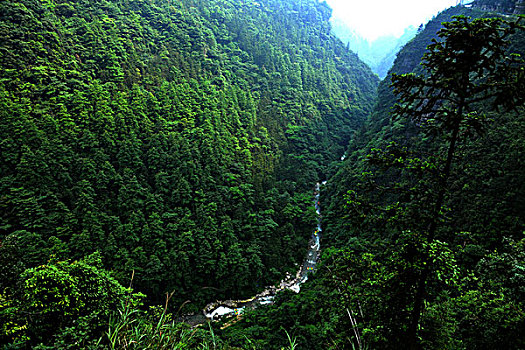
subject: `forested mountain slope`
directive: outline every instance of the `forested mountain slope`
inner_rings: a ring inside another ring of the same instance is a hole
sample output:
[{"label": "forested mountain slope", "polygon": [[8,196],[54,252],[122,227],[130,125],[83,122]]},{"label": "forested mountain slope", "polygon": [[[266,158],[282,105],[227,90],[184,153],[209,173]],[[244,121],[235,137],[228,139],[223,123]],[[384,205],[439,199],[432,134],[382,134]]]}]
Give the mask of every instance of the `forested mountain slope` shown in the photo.
[{"label": "forested mountain slope", "polygon": [[[389,76],[379,86],[376,106],[364,126],[351,141],[346,158],[321,192],[321,204],[323,208],[323,253],[320,267],[298,296],[291,293],[281,296],[269,310],[258,310],[224,332],[226,337],[236,340],[248,332],[262,348],[279,348],[284,328],[295,337],[301,349],[498,349],[523,349],[525,318],[524,272],[525,242],[525,180],[524,153],[525,111],[523,107],[494,109],[492,105],[497,102],[490,96],[466,96],[476,101],[462,107],[468,110],[465,123],[458,133],[457,147],[451,153],[452,133],[435,121],[433,113],[423,114],[417,122],[405,115],[394,118],[391,113],[411,104],[405,103],[394,109],[397,100]],[[419,34],[400,51],[390,73],[417,73],[404,78],[416,82],[431,73],[420,62],[433,39],[443,42],[437,35],[444,21],[455,21],[457,37],[464,39],[465,46],[443,44],[446,49],[434,54],[431,67],[443,67],[444,72],[462,57],[492,57],[492,51],[474,38],[495,23],[487,19],[502,17],[514,23],[518,18],[484,11],[476,3],[472,8],[456,7],[445,11],[429,22]],[[471,65],[463,65],[465,71],[447,71],[455,78],[443,79],[439,96],[446,96],[449,87],[462,77],[475,78],[479,72],[489,74],[491,69],[467,70],[481,61],[472,59]],[[525,53],[524,28],[504,37],[510,41],[503,47],[502,55]],[[506,81],[519,96],[523,96],[524,66],[506,65],[503,60],[498,67],[500,75],[511,67],[518,67],[518,79]],[[486,19],[476,23],[476,32],[463,24],[466,19],[452,19],[459,15]],[[437,107],[448,106],[444,100],[421,99],[420,109],[437,100]],[[482,75],[472,83],[492,87],[493,80]],[[511,102],[513,94],[509,93],[500,102]],[[445,109],[445,116],[454,114],[453,109]],[[471,42],[484,48],[478,52]],[[502,26],[495,33],[505,33]],[[457,101],[453,94],[449,101]]]},{"label": "forested mountain slope", "polygon": [[412,26],[405,28],[403,34],[397,37],[392,35],[380,37],[371,41],[362,37],[352,29],[342,20],[336,17],[332,17],[331,22],[333,33],[345,43],[352,51],[356,52],[361,59],[370,66],[373,71],[383,80],[392,66],[397,54],[402,47],[415,36],[419,29]]},{"label": "forested mountain slope", "polygon": [[[442,23],[452,20],[453,16],[465,15],[475,18],[482,16],[487,13],[477,9],[458,7],[453,7],[441,13],[426,24],[424,29],[412,40],[406,44],[398,54],[389,75],[378,86],[378,96],[372,112],[362,128],[350,142],[346,161],[342,164],[341,168],[331,181],[326,196],[329,202],[329,209],[326,227],[327,234],[333,237],[334,245],[343,244],[343,240],[349,239],[348,231],[343,227],[346,223],[345,203],[344,196],[348,190],[353,189],[361,179],[361,175],[365,170],[365,159],[372,148],[386,147],[392,140],[414,147],[421,144],[419,135],[412,125],[393,121],[390,113],[397,100],[391,86],[391,73],[403,74],[421,71],[420,63],[427,46],[431,43],[432,39],[436,39],[438,30],[442,27]],[[345,236],[342,241],[335,237],[339,235]]]},{"label": "forested mountain slope", "polygon": [[[244,296],[278,278],[301,258],[316,217],[310,201],[314,182],[327,175],[329,164],[341,156],[351,136],[369,114],[379,79],[329,31],[330,8],[316,0],[267,0],[255,1],[227,0],[141,1],[27,0],[0,2],[0,261],[0,293],[12,312],[6,319],[3,340],[12,340],[29,328],[32,345],[92,309],[69,311],[43,306],[53,300],[61,305],[70,305],[45,287],[57,282],[57,276],[71,276],[84,271],[61,261],[74,261],[99,251],[97,257],[83,260],[87,268],[107,269],[122,285],[128,285],[134,271],[133,288],[147,294],[146,303],[162,299],[165,292],[175,291],[171,304],[176,308],[188,299],[185,310],[197,310],[202,303],[218,298]],[[49,277],[35,288],[23,289],[39,274]],[[71,279],[73,289],[81,288],[77,277]],[[117,298],[94,298],[117,303]],[[54,338],[44,338],[50,345]]]},{"label": "forested mountain slope", "polygon": [[[329,31],[330,8],[316,0],[97,0],[27,0],[0,2],[0,288],[0,345],[15,349],[68,349],[219,348],[280,349],[296,342],[299,349],[423,349],[523,349],[525,322],[525,223],[524,108],[516,104],[523,101],[525,66],[518,55],[525,55],[525,27],[515,23],[522,1],[476,1],[472,8],[454,7],[434,18],[399,54],[389,75],[378,87],[378,78]],[[328,178],[321,195],[324,252],[318,270],[298,295],[287,291],[276,296],[274,305],[263,307],[219,327],[192,330],[172,320],[182,313],[197,311],[209,300],[248,297],[259,288],[275,282],[301,258],[316,220],[311,191],[316,181]],[[431,94],[416,107],[406,100],[426,78],[439,87],[418,92]],[[405,100],[395,99],[390,76]],[[505,15],[484,11],[505,8]],[[484,21],[452,17],[464,14]],[[513,62],[497,59],[512,53]],[[424,53],[432,42],[433,54]],[[345,162],[336,161],[346,152]]]},{"label": "forested mountain slope", "polygon": [[[464,196],[480,196],[478,190],[485,188],[490,191],[487,182],[499,181],[502,185],[512,183],[523,176],[519,155],[521,151],[513,145],[517,139],[521,139],[521,112],[516,114],[495,114],[490,117],[494,120],[487,129],[487,134],[465,144],[458,162],[463,164],[458,167],[457,180],[458,192],[450,196],[459,202],[451,211],[455,216],[454,221],[456,225],[468,218],[469,222],[463,229],[469,232],[476,226],[478,230],[487,230],[498,233],[499,237],[509,234],[521,234],[520,229],[523,224],[523,204],[520,193],[524,189],[519,185],[499,188],[489,197],[483,195],[483,201],[459,199]],[[390,113],[396,101],[390,79],[386,78],[378,87],[378,98],[373,112],[358,135],[353,139],[349,148],[349,158],[332,182],[331,187],[340,194],[327,197],[333,200],[331,207],[336,211],[344,207],[343,194],[352,189],[363,179],[362,172],[367,171],[366,159],[371,149],[385,148],[393,141],[406,147],[411,151],[428,154],[438,152],[439,137],[422,136],[417,125],[405,120],[393,120]],[[425,30],[403,48],[396,60],[391,73],[403,74],[413,72],[421,73],[422,68],[419,64],[427,46],[436,35],[443,22],[451,20],[453,16],[462,15],[474,18],[481,17],[494,17],[495,13],[482,11],[476,7],[472,8],[456,7],[443,12],[425,26]],[[509,49],[515,53],[523,54],[525,50],[523,33],[519,33],[512,38]],[[344,225],[344,219],[328,220],[327,230],[334,235],[344,235],[345,230],[338,227],[330,228],[330,225],[340,222]],[[494,215],[501,216],[504,212],[512,217],[495,219]],[[340,218],[345,214],[340,213],[335,216]],[[476,214],[476,219],[471,218]]]},{"label": "forested mountain slope", "polygon": [[[461,128],[457,148],[450,158],[452,163],[443,188],[443,176],[451,135],[430,125],[425,131],[426,116],[418,123],[404,116],[392,118],[391,111],[397,101],[388,76],[380,85],[374,110],[361,132],[351,141],[347,158],[325,192],[324,203],[329,206],[325,220],[325,243],[344,248],[326,259],[334,274],[348,283],[347,294],[363,292],[362,296],[346,297],[349,308],[355,311],[359,303],[365,308],[363,329],[380,327],[370,334],[369,341],[391,349],[411,341],[416,303],[423,299],[425,304],[417,330],[420,348],[507,348],[518,349],[523,346],[523,290],[518,285],[523,283],[523,266],[525,218],[525,177],[523,137],[525,129],[525,112],[522,107],[510,111],[492,109],[490,99],[487,103],[475,102],[467,107],[473,110],[469,116],[480,116],[482,128]],[[476,2],[472,8],[458,7],[447,10],[426,25],[425,29],[401,50],[390,73],[404,74],[409,73],[426,74],[419,60],[443,23],[458,15],[480,18],[499,17],[498,13],[482,11]],[[508,53],[525,54],[524,33],[520,31],[509,38]],[[437,214],[431,206],[435,205],[438,192],[445,195]],[[435,231],[430,235],[428,221],[435,222]],[[380,301],[385,303],[380,309],[374,306]],[[512,22],[518,18],[504,17]]]}]

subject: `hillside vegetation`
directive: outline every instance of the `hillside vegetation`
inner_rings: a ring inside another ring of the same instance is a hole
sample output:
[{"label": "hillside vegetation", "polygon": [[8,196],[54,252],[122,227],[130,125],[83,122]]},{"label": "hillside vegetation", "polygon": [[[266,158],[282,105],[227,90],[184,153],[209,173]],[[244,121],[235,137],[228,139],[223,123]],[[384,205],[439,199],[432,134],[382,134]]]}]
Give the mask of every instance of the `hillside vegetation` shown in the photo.
[{"label": "hillside vegetation", "polygon": [[[330,8],[314,0],[210,1],[140,1],[26,0],[0,2],[0,197],[0,257],[3,341],[52,345],[58,332],[72,326],[81,317],[108,316],[118,303],[118,287],[87,292],[75,261],[96,274],[108,274],[107,285],[129,285],[133,273],[133,289],[146,294],[145,304],[164,302],[164,293],[175,291],[169,305],[176,311],[187,300],[182,312],[197,311],[206,303],[217,298],[246,297],[262,286],[276,282],[302,258],[315,220],[311,191],[316,181],[328,175],[328,165],[342,155],[348,141],[370,111],[378,81],[370,70],[329,33]],[[102,302],[86,308],[87,298]]]},{"label": "hillside vegetation", "polygon": [[[323,247],[333,246],[322,255],[323,267],[319,268],[314,280],[298,296],[286,295],[269,311],[261,312],[246,320],[246,327],[255,333],[278,333],[279,326],[293,332],[303,349],[371,348],[394,349],[405,347],[417,349],[523,349],[524,309],[524,292],[525,220],[523,148],[524,107],[492,109],[495,100],[477,101],[469,105],[467,123],[462,126],[450,166],[446,167],[452,133],[432,118],[434,112],[422,115],[416,122],[404,114],[393,117],[391,113],[398,100],[393,90],[391,77],[387,77],[379,86],[377,104],[362,130],[351,140],[346,159],[322,192],[323,216]],[[476,18],[499,16],[479,9],[456,7],[442,13],[400,51],[390,73],[428,75],[420,61],[444,21],[453,21],[452,16],[464,15]],[[506,54],[525,52],[522,29],[510,36]],[[498,102],[511,102],[514,94],[523,95],[523,66],[513,93],[509,93]],[[442,64],[450,56],[443,54],[434,58],[429,70]],[[456,69],[449,80],[445,92],[465,72]],[[421,100],[421,109],[436,100],[430,98]],[[475,52],[450,44],[458,53]],[[488,83],[482,74],[477,83]],[[279,342],[278,337],[260,341]],[[400,95],[411,90],[402,88]],[[499,73],[507,71],[502,64]],[[454,66],[454,60],[444,65]]]},{"label": "hillside vegetation", "polygon": [[[525,345],[525,141],[525,60],[525,18],[518,18],[522,2],[490,0],[448,9],[432,20],[400,51],[388,76],[382,81],[330,31],[331,9],[319,0],[24,0],[0,2],[0,263],[0,346],[10,349],[523,349]],[[206,303],[216,300],[248,298],[296,269],[306,252],[309,238],[318,223],[312,193],[316,182],[328,180],[321,188],[322,257],[300,292],[283,291],[271,303],[240,316],[195,328],[179,322],[179,315],[200,311]]]},{"label": "hillside vegetation", "polygon": [[[490,18],[502,16],[478,8],[455,7],[441,13],[401,50],[390,73],[399,75],[393,80],[389,77],[380,83],[376,105],[365,125],[351,141],[346,158],[321,192],[323,211],[323,246],[322,265],[298,295],[285,293],[268,309],[256,311],[225,331],[226,338],[239,339],[247,332],[261,348],[279,348],[283,343],[283,328],[295,337],[300,349],[523,349],[524,312],[525,202],[523,155],[525,151],[523,141],[525,109],[515,105],[523,103],[522,94],[525,75],[523,63],[511,63],[503,58],[521,59],[509,53],[524,54],[524,31]],[[486,43],[492,40],[482,34],[484,29],[492,33],[515,32],[504,37],[509,42],[493,46],[503,48],[496,55]],[[512,71],[515,77],[493,87],[504,88],[504,92],[484,94],[482,87],[492,89],[491,84]],[[451,44],[439,46],[447,37],[437,35],[444,22],[450,22]],[[467,113],[461,113],[449,103],[460,101],[456,96],[475,101],[462,107]],[[409,87],[428,78],[427,84],[442,84],[440,88]],[[485,54],[489,57],[502,57],[492,64],[479,68]],[[453,88],[466,76],[473,80],[464,88]],[[412,104],[398,99],[408,95],[420,102]],[[476,18],[484,19],[470,29],[463,21],[471,22]],[[492,107],[500,103],[514,105],[512,109]],[[399,94],[394,94],[393,81],[397,81]],[[438,79],[440,72],[447,72],[446,79]],[[434,48],[431,56],[427,47],[432,44]],[[455,147],[450,147],[456,130]],[[406,81],[400,86],[399,74]],[[513,23],[519,19],[503,17]],[[456,129],[453,120],[461,120]]]}]

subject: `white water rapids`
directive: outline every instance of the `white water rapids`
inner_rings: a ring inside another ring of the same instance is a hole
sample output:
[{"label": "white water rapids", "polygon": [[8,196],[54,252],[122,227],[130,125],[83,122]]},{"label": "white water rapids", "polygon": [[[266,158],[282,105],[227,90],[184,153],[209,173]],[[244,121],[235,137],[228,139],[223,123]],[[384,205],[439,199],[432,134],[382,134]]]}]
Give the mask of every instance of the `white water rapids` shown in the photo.
[{"label": "white water rapids", "polygon": [[233,316],[242,314],[246,308],[253,308],[259,305],[271,304],[276,294],[281,291],[287,289],[299,293],[301,284],[307,281],[309,273],[314,271],[320,254],[320,235],[322,230],[321,223],[321,210],[319,201],[320,189],[321,184],[317,182],[314,192],[314,204],[317,215],[317,229],[313,232],[309,242],[308,249],[304,262],[295,275],[288,274],[277,286],[272,286],[266,287],[264,291],[249,299],[245,300],[237,300],[217,301],[209,304],[203,309],[203,313],[207,320],[213,321],[225,316]]}]

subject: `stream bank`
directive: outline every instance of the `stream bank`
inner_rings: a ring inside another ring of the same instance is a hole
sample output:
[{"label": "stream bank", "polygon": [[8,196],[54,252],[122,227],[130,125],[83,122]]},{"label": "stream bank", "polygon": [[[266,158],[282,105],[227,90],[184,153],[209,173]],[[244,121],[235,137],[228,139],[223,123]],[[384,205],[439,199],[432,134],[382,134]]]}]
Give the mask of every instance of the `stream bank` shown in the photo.
[{"label": "stream bank", "polygon": [[284,290],[291,290],[299,294],[301,285],[308,280],[308,275],[314,272],[320,255],[320,244],[322,228],[321,221],[320,192],[320,187],[326,183],[326,182],[316,184],[314,191],[314,205],[317,215],[317,225],[308,243],[308,251],[302,264],[295,275],[288,273],[285,277],[278,285],[266,287],[264,290],[251,298],[243,300],[235,300],[217,301],[210,303],[202,310],[202,314],[185,315],[179,318],[179,321],[195,326],[209,322],[213,322],[225,317],[240,316],[246,309],[255,308],[261,305],[272,304],[276,294]]}]

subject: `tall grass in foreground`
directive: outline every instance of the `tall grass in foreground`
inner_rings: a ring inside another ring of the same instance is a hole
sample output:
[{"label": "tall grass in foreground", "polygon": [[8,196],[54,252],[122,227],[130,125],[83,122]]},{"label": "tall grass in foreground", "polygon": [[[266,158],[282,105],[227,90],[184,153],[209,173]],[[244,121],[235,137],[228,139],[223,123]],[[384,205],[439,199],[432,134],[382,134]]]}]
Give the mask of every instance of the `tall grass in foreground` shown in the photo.
[{"label": "tall grass in foreground", "polygon": [[[191,328],[186,324],[174,321],[171,314],[167,312],[167,306],[171,295],[166,296],[166,305],[162,307],[150,308],[149,312],[142,311],[136,298],[127,298],[123,300],[116,314],[110,318],[108,329],[104,338],[98,342],[107,344],[105,348],[112,350],[135,350],[142,349],[171,350],[193,349],[204,350],[240,350],[240,348],[227,346],[216,337],[210,322],[208,325],[209,329],[200,328]],[[283,350],[294,350],[298,349],[296,338],[292,336],[285,330],[287,338],[287,346],[279,349]],[[258,350],[262,349],[250,339],[246,338],[247,344],[242,348],[246,349]]]},{"label": "tall grass in foreground", "polygon": [[170,296],[167,296],[165,308],[152,308],[149,313],[143,311],[134,303],[129,299],[123,301],[117,315],[110,319],[108,330],[106,334],[109,349],[113,350],[136,349],[146,349],[171,350],[188,349],[217,350],[217,342],[210,324],[210,331],[189,328],[187,325],[173,321],[171,313],[167,313],[167,306]]}]

